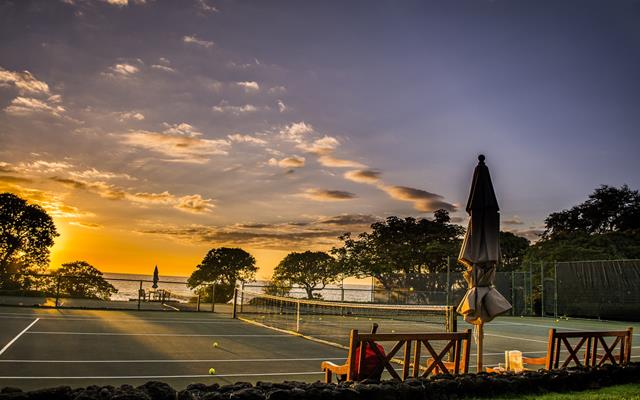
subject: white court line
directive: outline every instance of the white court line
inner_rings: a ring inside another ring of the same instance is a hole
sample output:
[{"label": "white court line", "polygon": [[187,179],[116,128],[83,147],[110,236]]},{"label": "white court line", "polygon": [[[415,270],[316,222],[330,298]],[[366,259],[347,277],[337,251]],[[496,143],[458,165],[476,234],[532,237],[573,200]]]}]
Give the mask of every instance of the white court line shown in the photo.
[{"label": "white court line", "polygon": [[279,334],[184,334],[162,333],[125,333],[103,332],[84,332],[62,331],[29,331],[28,334],[60,335],[75,335],[98,336],[150,336],[173,337],[292,337],[289,335]]},{"label": "white court line", "polygon": [[219,374],[211,375],[169,375],[153,376],[155,375],[143,376],[139,375],[135,376],[0,376],[0,379],[18,379],[25,380],[27,379],[40,380],[53,379],[51,380],[70,379],[160,379],[183,378],[200,378],[231,377],[282,376],[305,375],[324,375],[325,373],[321,371],[311,371],[309,372],[280,372],[258,373]]},{"label": "white court line", "polygon": [[[492,322],[489,326],[502,326],[511,325],[522,326],[542,328],[547,329],[554,328],[560,330],[583,331],[586,329],[584,328],[572,328],[563,326],[553,325],[543,325],[527,323],[502,321],[498,322]],[[592,321],[601,324],[608,322],[596,321]],[[640,334],[633,334],[633,336],[640,336]],[[625,323],[620,323],[621,326]]]},{"label": "white court line", "polygon": [[8,350],[10,346],[26,332],[36,323],[40,320],[37,317],[32,323],[27,326],[24,330],[19,333],[8,343],[0,350],[0,356],[7,350]]},{"label": "white court line", "polygon": [[325,357],[320,358],[282,358],[260,359],[206,359],[184,360],[8,360],[4,359],[0,360],[0,363],[190,363],[213,362],[221,363],[226,362],[282,362],[305,361],[343,360],[346,360],[346,357],[333,358]]},{"label": "white court line", "polygon": [[[37,318],[44,320],[78,321],[102,321],[106,322],[117,321],[140,322],[155,322],[195,324],[239,324],[236,320],[231,319],[225,320],[209,321],[205,319],[176,319],[178,318],[162,319],[136,318],[106,318],[94,317],[72,316],[54,316],[45,314]],[[24,314],[24,316],[6,316],[0,315],[0,319],[31,319],[35,316],[41,314]]]},{"label": "white court line", "polygon": [[549,340],[543,340],[531,339],[519,337],[514,337],[510,336],[493,334],[486,333],[483,335],[488,336],[497,337],[501,338],[510,339],[521,341],[529,341],[534,342],[547,344]]}]

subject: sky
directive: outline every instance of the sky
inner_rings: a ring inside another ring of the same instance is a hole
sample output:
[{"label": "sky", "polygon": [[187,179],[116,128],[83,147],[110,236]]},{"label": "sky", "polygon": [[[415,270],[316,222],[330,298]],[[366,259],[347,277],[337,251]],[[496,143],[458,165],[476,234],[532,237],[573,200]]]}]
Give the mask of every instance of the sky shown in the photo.
[{"label": "sky", "polygon": [[239,246],[256,256],[260,279],[269,277],[274,266],[290,251],[329,250],[343,232],[359,233],[388,216],[432,217],[434,209],[448,209],[454,222],[466,225],[465,203],[478,154],[485,154],[501,209],[502,228],[535,241],[548,214],[577,205],[602,184],[640,188],[640,1],[422,1],[59,0],[0,0],[0,191],[12,192],[46,208],[61,234],[52,250],[51,267],[82,259],[107,272],[151,273],[157,263],[162,274],[188,276],[210,248]]}]

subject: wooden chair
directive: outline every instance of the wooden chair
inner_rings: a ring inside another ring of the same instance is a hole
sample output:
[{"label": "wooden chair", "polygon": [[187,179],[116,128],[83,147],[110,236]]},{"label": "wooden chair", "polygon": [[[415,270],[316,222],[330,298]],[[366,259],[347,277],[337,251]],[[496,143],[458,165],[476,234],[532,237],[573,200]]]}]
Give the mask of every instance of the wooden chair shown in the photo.
[{"label": "wooden chair", "polygon": [[[559,332],[555,329],[550,329],[548,338],[547,353],[546,357],[522,357],[522,362],[525,370],[532,370],[528,366],[540,366],[536,369],[553,369],[569,367],[572,362],[577,366],[583,366],[592,367],[601,366],[608,361],[615,365],[629,363],[631,355],[632,328],[622,331],[581,331]],[[561,359],[561,350],[565,350],[568,354],[565,359]],[[500,372],[492,368],[487,368],[487,372]],[[608,345],[606,338],[614,338]],[[616,347],[620,347],[618,354],[614,354]],[[605,353],[599,353],[600,346]],[[578,353],[583,350],[582,358]],[[570,339],[574,341],[573,345]],[[507,369],[509,369],[507,360]]]},{"label": "wooden chair", "polygon": [[[546,369],[561,368],[567,368],[572,362],[577,366],[597,367],[602,365],[609,361],[615,365],[623,365],[629,363],[631,357],[632,335],[633,330],[630,326],[627,330],[621,331],[584,331],[558,332],[554,329],[549,329],[549,336],[546,360]],[[568,353],[568,355],[560,365],[562,346]],[[582,349],[584,353],[581,361],[578,353]],[[613,338],[609,345],[605,338]],[[576,343],[572,344],[569,339],[575,339]],[[618,354],[614,354],[618,346],[619,348]],[[599,354],[600,347],[604,352]]]},{"label": "wooden chair", "polygon": [[[337,365],[328,361],[321,362],[321,367],[325,374],[325,381],[330,384],[333,375],[346,375],[347,381],[354,381],[359,380],[356,371],[363,371],[364,356],[360,357],[360,366],[355,366],[357,349],[364,355],[366,346],[375,342],[396,342],[390,351],[385,355],[379,352],[375,346],[371,345],[376,355],[393,379],[402,381],[410,377],[426,376],[430,374],[447,373],[456,374],[468,372],[471,334],[471,330],[469,329],[464,332],[452,333],[422,333],[360,334],[357,329],[351,331],[347,362],[343,365]],[[423,346],[431,357],[425,366],[421,366],[421,353]],[[398,374],[391,362],[402,364],[402,375]],[[438,352],[432,347],[434,342],[444,343],[444,347]],[[403,347],[403,356],[401,360],[393,357],[397,354]],[[452,361],[446,361],[444,357],[449,357],[450,353]]]}]

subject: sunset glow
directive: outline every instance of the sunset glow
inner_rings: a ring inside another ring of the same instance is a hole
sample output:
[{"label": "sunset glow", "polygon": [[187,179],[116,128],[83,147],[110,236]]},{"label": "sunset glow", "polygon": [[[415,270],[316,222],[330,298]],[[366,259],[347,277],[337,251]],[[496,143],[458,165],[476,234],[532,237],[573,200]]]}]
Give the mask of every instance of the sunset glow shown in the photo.
[{"label": "sunset glow", "polygon": [[[276,264],[290,251],[327,250],[338,243],[339,234],[365,232],[372,223],[393,215],[431,218],[433,210],[447,209],[456,223],[466,224],[463,208],[477,154],[485,152],[500,199],[503,228],[535,240],[548,213],[572,206],[601,184],[640,186],[637,129],[640,125],[638,63],[637,35],[619,33],[636,28],[627,12],[601,3],[600,14],[630,22],[592,28],[592,12],[559,5],[552,13],[530,1],[526,7],[507,1],[471,1],[464,10],[412,1],[393,8],[332,2],[272,2],[192,1],[52,1],[2,2],[0,17],[0,192],[8,191],[43,206],[54,219],[60,234],[51,253],[51,269],[73,260],[85,260],[105,272],[151,273],[155,264],[164,275],[188,276],[210,248],[223,246],[242,247],[257,258],[258,278],[268,278]],[[563,17],[585,21],[564,27]]]}]

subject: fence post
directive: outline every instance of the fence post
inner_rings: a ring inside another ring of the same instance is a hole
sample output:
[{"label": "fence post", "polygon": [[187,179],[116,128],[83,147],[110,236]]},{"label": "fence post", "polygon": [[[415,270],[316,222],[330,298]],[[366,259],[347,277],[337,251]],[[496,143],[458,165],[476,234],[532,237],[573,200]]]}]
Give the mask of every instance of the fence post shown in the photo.
[{"label": "fence post", "polygon": [[554,261],[554,317],[558,319],[558,286],[557,267],[558,263]]},{"label": "fence post", "polygon": [[515,271],[511,270],[511,304],[512,306],[511,311],[511,315],[515,317]]},{"label": "fence post", "polygon": [[450,304],[450,256],[447,256],[446,284],[446,305],[449,306]]},{"label": "fence post", "polygon": [[371,280],[371,298],[370,302],[373,303],[375,303],[374,281],[374,277],[372,275]]},{"label": "fence post", "polygon": [[233,297],[233,301],[232,318],[235,319],[237,318],[237,306],[238,288],[236,287],[234,288]]},{"label": "fence post", "polygon": [[212,313],[215,312],[215,281],[211,286],[211,294],[212,300],[211,311]]},{"label": "fence post", "polygon": [[138,300],[137,309],[140,310],[141,308],[141,304],[142,288],[143,284],[142,279],[140,282],[138,294]]},{"label": "fence post", "polygon": [[198,293],[197,302],[197,309],[196,309],[199,313],[200,309],[201,295],[199,294]]},{"label": "fence post", "polygon": [[541,302],[541,317],[545,317],[544,300],[544,262],[542,261],[540,262],[541,286],[541,292],[540,290],[541,296],[540,294]]},{"label": "fence post", "polygon": [[296,301],[296,332],[299,332],[300,328],[300,301]]},{"label": "fence post", "polygon": [[534,316],[535,315],[534,308],[533,283],[532,270],[533,272],[532,262],[530,262],[529,265],[529,298],[530,316]]},{"label": "fence post", "polygon": [[344,302],[345,298],[344,300],[344,278],[342,278],[341,285],[341,302]]},{"label": "fence post", "polygon": [[55,308],[58,308],[59,306],[59,300],[60,288],[60,284],[61,276],[59,275],[56,280],[56,293],[55,304]]}]

